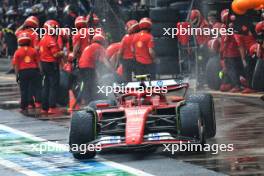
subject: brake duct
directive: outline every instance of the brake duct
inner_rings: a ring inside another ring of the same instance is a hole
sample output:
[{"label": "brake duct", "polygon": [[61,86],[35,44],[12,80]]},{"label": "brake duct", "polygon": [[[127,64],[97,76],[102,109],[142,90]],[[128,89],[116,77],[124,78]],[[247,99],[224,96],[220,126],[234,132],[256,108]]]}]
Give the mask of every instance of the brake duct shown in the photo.
[{"label": "brake duct", "polygon": [[264,0],[234,0],[232,3],[232,9],[236,14],[241,15],[245,14],[248,11],[246,10],[251,10],[251,9],[255,10],[259,10],[264,9]]}]

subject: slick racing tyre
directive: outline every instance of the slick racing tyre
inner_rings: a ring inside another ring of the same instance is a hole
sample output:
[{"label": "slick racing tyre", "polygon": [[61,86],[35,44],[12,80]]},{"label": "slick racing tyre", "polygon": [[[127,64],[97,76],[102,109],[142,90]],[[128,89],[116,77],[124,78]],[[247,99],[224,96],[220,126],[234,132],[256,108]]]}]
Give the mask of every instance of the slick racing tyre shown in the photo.
[{"label": "slick racing tyre", "polygon": [[175,28],[176,24],[175,26],[175,23],[153,23],[151,32],[154,37],[162,37],[169,38],[173,37],[171,35],[171,30],[172,32],[171,28]]},{"label": "slick racing tyre", "polygon": [[172,8],[163,7],[161,8],[154,8],[150,9],[150,17],[153,21],[154,22],[169,22],[174,23],[178,22],[179,16],[179,15],[178,11]]},{"label": "slick racing tyre", "polygon": [[199,104],[195,103],[188,103],[180,107],[180,124],[181,126],[180,131],[180,135],[185,136],[183,137],[188,137],[197,139],[202,144],[206,143],[205,142],[205,139],[203,125]]},{"label": "slick racing tyre", "polygon": [[157,0],[156,2],[158,7],[168,7],[170,5],[171,1],[174,1],[172,0]]},{"label": "slick racing tyre", "polygon": [[190,5],[191,3],[187,1],[183,1],[179,2],[179,0],[176,1],[178,2],[171,3],[170,6],[171,8],[179,10],[187,10],[187,12],[190,7]]},{"label": "slick racing tyre", "polygon": [[177,7],[179,6],[179,7],[183,7],[184,6],[180,6],[180,5],[184,3],[190,5],[190,2],[186,1],[188,2],[177,2],[180,0],[157,0],[157,6],[162,7],[171,6],[175,7],[173,6]]},{"label": "slick racing tyre", "polygon": [[97,108],[97,106],[96,108],[97,104],[105,104],[103,103],[108,104],[111,106],[116,106],[117,105],[115,100],[95,100],[97,101],[92,101],[88,104],[88,108],[89,107],[94,110],[98,109]]},{"label": "slick racing tyre", "polygon": [[260,59],[258,59],[256,64],[253,76],[252,85],[253,89],[260,91],[264,91],[264,60]]},{"label": "slick racing tyre", "polygon": [[156,47],[154,48],[155,50],[155,54],[158,56],[166,56],[175,57],[175,59],[178,55],[178,44],[177,39],[165,38],[154,38],[154,42]]},{"label": "slick racing tyre", "polygon": [[177,57],[163,56],[165,57],[157,57],[157,61],[158,63],[156,65],[156,70],[157,74],[161,75],[165,74],[164,75],[170,74],[171,75],[175,75],[179,73],[179,63],[177,59]]},{"label": "slick racing tyre", "polygon": [[175,2],[170,4],[170,7],[178,11],[179,15],[179,20],[182,21],[186,21],[189,9],[190,9],[190,5],[191,5],[190,1],[183,1],[179,2]]},{"label": "slick racing tyre", "polygon": [[221,81],[220,76],[219,78],[219,73],[222,69],[220,63],[220,59],[217,57],[212,57],[212,59],[211,57],[207,63],[206,68],[206,80],[209,88],[214,90],[218,90],[220,89]]},{"label": "slick racing tyre", "polygon": [[131,19],[141,19],[145,17],[149,16],[149,11],[145,9],[136,9],[138,10],[133,11],[135,10],[132,11]]},{"label": "slick racing tyre", "polygon": [[214,103],[213,98],[211,94],[201,94],[199,95],[190,95],[188,99],[187,98],[187,102],[194,103],[198,103],[200,108],[201,114],[204,122],[205,128],[205,134],[207,138],[211,138],[215,136],[216,132],[216,125],[215,114]]},{"label": "slick racing tyre", "polygon": [[96,139],[96,118],[93,112],[82,111],[78,111],[73,114],[71,121],[70,133],[69,138],[69,144],[71,148],[71,151],[75,159],[87,159],[94,158],[96,154],[96,150],[90,151],[86,150],[84,151],[80,151],[84,148],[83,146],[88,143]]}]

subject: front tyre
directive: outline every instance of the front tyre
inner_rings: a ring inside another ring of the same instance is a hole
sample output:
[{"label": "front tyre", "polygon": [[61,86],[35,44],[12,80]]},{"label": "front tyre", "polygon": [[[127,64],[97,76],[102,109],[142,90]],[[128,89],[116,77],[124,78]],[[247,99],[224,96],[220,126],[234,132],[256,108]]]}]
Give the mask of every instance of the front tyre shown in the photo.
[{"label": "front tyre", "polygon": [[211,94],[199,94],[195,95],[190,95],[188,99],[187,98],[187,102],[194,103],[198,103],[201,111],[201,114],[205,124],[205,133],[207,138],[211,138],[215,136],[216,134],[216,125],[215,114],[214,103],[213,98]]},{"label": "front tyre", "polygon": [[219,77],[219,73],[222,69],[220,63],[220,58],[218,57],[213,57],[212,59],[211,57],[207,63],[206,68],[206,77],[207,83],[209,88],[215,90],[219,90],[220,88],[221,83],[221,79]]},{"label": "front tyre", "polygon": [[93,112],[81,111],[79,111],[74,113],[72,117],[70,130],[69,141],[69,146],[70,144],[72,155],[73,153],[74,158],[79,159],[87,159],[94,158],[96,154],[96,150],[92,151],[85,150],[87,151],[81,151],[84,147],[82,146],[86,146],[86,144],[96,139],[96,118]]},{"label": "front tyre", "polygon": [[256,64],[252,80],[252,86],[255,90],[262,91],[264,90],[264,60],[260,59],[258,59]]},{"label": "front tyre", "polygon": [[200,109],[199,104],[195,103],[188,103],[180,107],[180,126],[181,126],[180,130],[180,134],[181,136],[193,138],[199,141],[200,144],[204,144],[205,142],[205,138],[203,124],[201,113]]}]

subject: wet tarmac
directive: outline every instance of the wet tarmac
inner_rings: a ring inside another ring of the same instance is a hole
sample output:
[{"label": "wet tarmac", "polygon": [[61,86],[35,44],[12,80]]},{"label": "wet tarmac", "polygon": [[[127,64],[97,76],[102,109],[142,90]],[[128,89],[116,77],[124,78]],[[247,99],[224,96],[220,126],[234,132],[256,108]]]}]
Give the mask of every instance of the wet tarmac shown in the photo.
[{"label": "wet tarmac", "polygon": [[[241,97],[221,96],[214,97],[215,103],[217,126],[217,132],[216,137],[207,141],[210,145],[217,144],[233,144],[235,150],[231,151],[220,152],[217,154],[212,154],[212,152],[178,152],[173,155],[163,152],[161,148],[154,154],[142,156],[142,154],[118,153],[103,154],[102,157],[112,161],[133,167],[155,175],[186,175],[186,173],[191,172],[195,175],[214,175],[213,173],[202,170],[198,172],[199,168],[202,168],[229,175],[246,175],[250,176],[257,175],[257,176],[264,175],[264,142],[263,138],[264,132],[264,102],[256,98]],[[28,117],[24,120],[19,117],[11,118],[6,117],[0,119],[0,123],[7,125],[20,130],[25,131],[34,135],[40,136],[53,141],[58,141],[62,143],[67,143],[68,138],[67,134],[69,125],[69,119],[55,119],[50,121],[44,120],[39,121]],[[52,134],[48,134],[45,127],[51,123],[49,130]],[[190,166],[186,165],[180,166],[184,163],[191,164]],[[12,114],[16,114],[13,110]],[[191,167],[193,170],[189,171]]]},{"label": "wet tarmac", "polygon": [[205,153],[196,154],[190,153],[179,153],[176,155],[172,156],[172,158],[192,163],[192,164],[199,165],[212,170],[230,175],[264,175],[264,102],[258,99],[245,97],[241,98],[229,97],[219,96],[221,97],[215,97],[217,128],[217,136],[207,142],[211,144],[234,144],[234,151],[230,152],[221,152],[217,154]]}]

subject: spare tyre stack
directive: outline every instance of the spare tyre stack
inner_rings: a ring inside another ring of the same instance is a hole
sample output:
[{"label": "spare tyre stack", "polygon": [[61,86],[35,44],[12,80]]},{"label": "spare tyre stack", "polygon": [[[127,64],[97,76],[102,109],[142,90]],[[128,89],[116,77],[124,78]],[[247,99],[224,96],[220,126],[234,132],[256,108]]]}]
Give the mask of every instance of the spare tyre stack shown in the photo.
[{"label": "spare tyre stack", "polygon": [[199,5],[199,9],[201,9],[203,15],[206,16],[207,16],[209,12],[216,12],[216,14],[219,18],[220,17],[221,11],[224,9],[230,9],[232,1],[233,0],[201,0]]},{"label": "spare tyre stack", "polygon": [[120,16],[124,22],[128,22],[126,21],[133,19],[140,21],[139,20],[144,17],[149,17],[149,11],[146,9],[129,9],[123,8],[122,7]]},{"label": "spare tyre stack", "polygon": [[[172,39],[172,35],[166,34],[166,30],[164,28],[168,29],[169,28],[174,28],[176,27],[177,22],[181,21],[184,16],[182,13],[183,8],[182,4],[186,4],[185,5],[186,14],[188,10],[189,2],[183,1],[185,2],[168,0],[157,0],[157,7],[150,9],[150,17],[153,23],[152,29],[152,33],[154,37],[155,46],[155,50],[157,61],[156,68],[156,72],[159,76],[162,75],[171,75],[175,77],[179,72],[178,46],[178,42],[176,36]],[[171,34],[171,29],[169,31]]]}]

